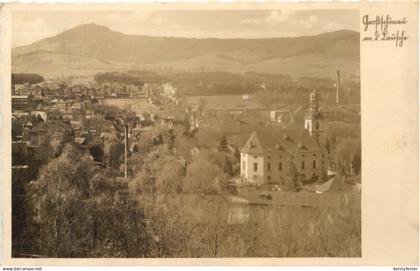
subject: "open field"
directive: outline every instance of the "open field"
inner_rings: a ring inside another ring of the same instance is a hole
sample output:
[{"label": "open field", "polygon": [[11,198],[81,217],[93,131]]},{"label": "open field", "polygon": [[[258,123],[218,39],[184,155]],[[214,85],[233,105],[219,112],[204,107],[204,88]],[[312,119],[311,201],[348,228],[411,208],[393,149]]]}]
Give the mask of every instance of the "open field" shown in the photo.
[{"label": "open field", "polygon": [[193,103],[200,103],[200,101],[205,101],[206,109],[219,109],[219,110],[236,108],[239,109],[243,108],[252,109],[259,109],[263,108],[263,105],[254,99],[254,97],[250,94],[246,100],[242,95],[217,95],[215,96],[201,95],[198,96],[191,96],[187,97],[187,101]]},{"label": "open field", "polygon": [[103,72],[113,71],[128,70],[132,67],[131,63],[125,63],[109,60],[103,60],[77,55],[40,51],[42,52],[36,52],[15,56],[12,62],[12,69],[14,73],[29,73],[35,70],[46,79],[53,79],[70,76],[75,77],[83,77],[88,76],[92,78],[96,73]]}]

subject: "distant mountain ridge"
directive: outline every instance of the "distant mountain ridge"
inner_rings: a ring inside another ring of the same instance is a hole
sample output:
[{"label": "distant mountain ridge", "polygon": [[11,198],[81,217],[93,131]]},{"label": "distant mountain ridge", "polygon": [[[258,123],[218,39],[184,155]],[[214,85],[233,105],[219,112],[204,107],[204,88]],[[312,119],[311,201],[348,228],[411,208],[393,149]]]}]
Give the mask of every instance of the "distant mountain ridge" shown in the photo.
[{"label": "distant mountain ridge", "polygon": [[[94,69],[105,70],[112,69],[113,64],[117,69],[123,69],[127,66],[151,69],[163,69],[189,71],[197,71],[201,69],[220,71],[242,72],[249,71],[275,73],[288,72],[284,66],[277,69],[276,65],[292,65],[294,71],[288,73],[293,76],[308,75],[322,75],[322,69],[329,73],[330,68],[324,66],[321,62],[330,63],[332,70],[339,68],[355,74],[359,73],[358,66],[360,56],[359,47],[360,33],[348,30],[343,30],[312,36],[285,38],[247,39],[222,39],[210,38],[204,39],[169,37],[157,37],[137,35],[129,35],[111,30],[107,27],[94,24],[85,24],[70,29],[52,37],[41,40],[30,45],[13,48],[13,69],[21,71],[26,65],[37,65],[44,63],[40,70],[48,70],[48,62],[53,70],[57,70],[53,66],[61,65],[60,61],[71,58],[76,57],[76,63],[70,63],[75,72],[78,68],[86,67],[90,71],[92,64]],[[314,62],[309,70],[317,70],[308,73],[296,74],[296,70],[305,69],[305,62],[309,59]],[[120,68],[116,63],[123,64]]]}]

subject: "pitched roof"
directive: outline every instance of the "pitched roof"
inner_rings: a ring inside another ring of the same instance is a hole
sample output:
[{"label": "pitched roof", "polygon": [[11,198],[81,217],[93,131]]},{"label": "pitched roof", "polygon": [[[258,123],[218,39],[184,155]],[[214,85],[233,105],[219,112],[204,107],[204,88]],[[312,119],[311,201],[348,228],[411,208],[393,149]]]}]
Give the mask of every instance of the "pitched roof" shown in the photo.
[{"label": "pitched roof", "polygon": [[306,129],[266,129],[264,130],[254,131],[240,152],[255,154],[270,153],[287,153],[291,155],[295,154],[297,152],[318,152],[323,150],[315,139],[311,137]]},{"label": "pitched roof", "polygon": [[246,153],[256,154],[260,154],[264,153],[264,151],[262,143],[260,142],[256,132],[254,131],[251,135],[247,142],[246,142],[244,146],[241,150],[241,152]]}]

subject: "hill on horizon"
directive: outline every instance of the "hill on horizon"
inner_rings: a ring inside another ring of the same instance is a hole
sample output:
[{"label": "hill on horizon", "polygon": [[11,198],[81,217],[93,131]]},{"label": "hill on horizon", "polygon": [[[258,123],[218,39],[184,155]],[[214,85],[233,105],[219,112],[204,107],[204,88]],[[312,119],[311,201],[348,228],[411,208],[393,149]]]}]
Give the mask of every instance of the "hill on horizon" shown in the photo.
[{"label": "hill on horizon", "polygon": [[359,75],[360,54],[359,49],[359,33],[348,30],[343,30],[310,36],[283,38],[247,39],[226,39],[208,38],[204,39],[172,37],[157,37],[137,35],[129,35],[114,31],[104,26],[93,24],[86,24],[77,26],[52,37],[41,40],[30,45],[12,48],[12,66],[13,72],[36,72],[47,77],[63,75],[92,75],[98,72],[117,70],[140,69],[164,72],[177,72],[222,71],[236,73],[255,72],[271,74],[282,74],[294,77],[333,77],[337,69],[342,70],[344,74]]}]

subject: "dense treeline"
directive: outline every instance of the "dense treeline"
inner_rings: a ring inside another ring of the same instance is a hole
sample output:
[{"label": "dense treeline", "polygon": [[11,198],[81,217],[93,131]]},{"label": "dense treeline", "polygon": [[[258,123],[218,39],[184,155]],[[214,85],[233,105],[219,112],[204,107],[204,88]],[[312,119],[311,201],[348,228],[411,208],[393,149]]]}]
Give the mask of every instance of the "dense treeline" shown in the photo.
[{"label": "dense treeline", "polygon": [[124,183],[111,173],[95,165],[92,160],[84,156],[82,152],[72,145],[66,145],[60,156],[48,163],[41,171],[38,180],[28,185],[28,197],[27,204],[32,208],[28,208],[30,221],[26,234],[39,237],[26,240],[33,243],[28,247],[33,250],[26,253],[53,257],[98,257],[102,256],[115,257],[138,257],[145,256],[144,241],[147,237],[144,218],[142,211],[137,205],[136,201],[129,197],[121,196],[118,192],[124,189]]},{"label": "dense treeline", "polygon": [[33,84],[39,83],[44,81],[44,79],[41,75],[32,73],[12,73],[12,85],[17,84],[22,84],[26,83]]},{"label": "dense treeline", "polygon": [[94,76],[94,78],[95,82],[99,84],[106,83],[112,83],[129,84],[133,84],[138,86],[142,86],[144,84],[144,80],[140,77],[134,74],[117,72],[106,72],[104,73],[99,73]]}]

